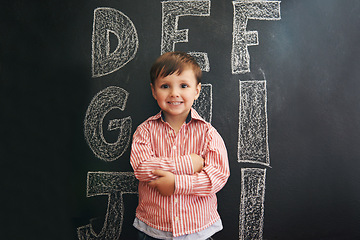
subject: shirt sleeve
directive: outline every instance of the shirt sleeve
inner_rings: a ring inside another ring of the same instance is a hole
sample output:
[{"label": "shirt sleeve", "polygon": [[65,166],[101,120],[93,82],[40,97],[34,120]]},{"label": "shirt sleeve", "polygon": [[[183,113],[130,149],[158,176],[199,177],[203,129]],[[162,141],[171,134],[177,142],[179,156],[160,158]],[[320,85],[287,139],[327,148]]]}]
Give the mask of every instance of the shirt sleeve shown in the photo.
[{"label": "shirt sleeve", "polygon": [[134,171],[135,177],[140,181],[149,181],[153,180],[158,177],[152,174],[152,170],[162,170],[171,172],[174,174],[193,174],[194,172],[192,163],[190,155],[179,156],[176,160],[165,157],[155,156],[151,141],[150,133],[148,129],[145,125],[140,125],[134,133],[133,138],[131,149],[130,162]]},{"label": "shirt sleeve", "polygon": [[216,128],[211,128],[208,134],[207,138],[207,142],[205,151],[203,156],[205,165],[202,171],[198,173],[191,175],[175,175],[175,190],[174,194],[180,194],[184,195],[189,194],[200,196],[207,196],[215,193],[221,190],[226,183],[230,174],[227,151],[223,140],[220,135],[215,129]]}]

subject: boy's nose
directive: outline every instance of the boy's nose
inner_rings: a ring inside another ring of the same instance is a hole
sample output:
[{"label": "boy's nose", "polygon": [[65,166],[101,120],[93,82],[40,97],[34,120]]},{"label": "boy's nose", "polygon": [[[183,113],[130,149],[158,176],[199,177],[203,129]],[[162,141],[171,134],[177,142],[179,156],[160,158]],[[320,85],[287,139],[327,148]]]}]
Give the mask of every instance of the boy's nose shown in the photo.
[{"label": "boy's nose", "polygon": [[176,90],[178,89],[172,89],[171,94],[172,97],[178,97],[179,95],[178,91]]}]

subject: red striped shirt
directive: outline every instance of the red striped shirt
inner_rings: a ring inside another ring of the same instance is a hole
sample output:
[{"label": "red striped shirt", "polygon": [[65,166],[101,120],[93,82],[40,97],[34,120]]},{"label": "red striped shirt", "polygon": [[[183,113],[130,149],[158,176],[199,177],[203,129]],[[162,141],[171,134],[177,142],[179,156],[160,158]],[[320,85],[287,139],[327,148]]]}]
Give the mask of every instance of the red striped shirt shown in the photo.
[{"label": "red striped shirt", "polygon": [[[175,237],[200,231],[208,227],[220,219],[217,209],[217,201],[216,194],[225,184],[230,174],[226,148],[223,140],[215,128],[200,117],[196,111],[192,109],[190,122],[183,125],[176,135],[170,125],[162,120],[160,113],[148,119],[138,127],[134,134],[133,138],[130,161],[136,177],[139,181],[139,204],[136,211],[136,217],[151,227],[164,231],[171,231]],[[175,193],[171,196],[163,196],[155,189],[148,187],[147,182],[157,178],[150,172],[156,169],[165,170],[175,174]],[[203,156],[205,164],[203,170],[199,173],[194,173],[191,157],[191,152]]]}]

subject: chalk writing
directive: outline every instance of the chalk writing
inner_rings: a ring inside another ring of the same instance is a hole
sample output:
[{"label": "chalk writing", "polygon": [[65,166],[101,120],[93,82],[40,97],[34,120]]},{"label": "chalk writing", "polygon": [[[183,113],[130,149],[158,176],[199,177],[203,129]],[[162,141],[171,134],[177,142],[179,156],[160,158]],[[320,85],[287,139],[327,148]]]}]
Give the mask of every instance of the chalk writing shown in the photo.
[{"label": "chalk writing", "polygon": [[[131,117],[111,119],[106,125],[104,118],[111,116],[110,111],[117,109],[124,111],[129,93],[120,87],[111,86],[97,93],[92,100],[87,110],[84,122],[84,136],[95,156],[107,162],[120,158],[128,148],[130,143],[132,123]],[[112,8],[101,7],[94,10],[92,41],[92,77],[100,77],[115,72],[124,66],[135,57],[139,45],[136,29],[132,21],[124,13]],[[238,138],[238,161],[269,166],[266,80],[252,81],[240,81],[239,127]],[[87,183],[87,197],[102,195],[108,195],[108,206],[103,227],[100,233],[95,233],[91,224],[77,228],[78,239],[120,239],[124,212],[123,194],[137,194],[137,181],[132,173],[126,172],[88,172]],[[250,72],[250,56],[247,47],[259,45],[258,31],[247,31],[247,24],[249,19],[260,20],[280,20],[280,1],[248,0],[237,0],[232,2],[233,6],[233,22],[231,62],[232,74],[241,74]],[[264,208],[265,182],[266,169],[254,168],[243,168],[241,172],[241,188],[239,234],[239,239],[262,239]],[[170,0],[161,2],[162,12],[161,54],[175,50],[175,43],[189,42],[189,29],[178,29],[179,18],[185,16],[210,16],[211,0]],[[199,98],[195,101],[193,106],[206,121],[211,122],[212,118],[212,84],[202,84],[202,88]],[[208,53],[191,51],[188,53],[193,56],[199,64],[202,71],[209,72],[210,68]],[[104,130],[119,132],[117,140],[111,144],[104,138]],[[111,39],[117,39],[116,47]]]},{"label": "chalk writing", "polygon": [[241,171],[241,191],[240,210],[239,239],[262,239],[263,235],[263,225],[264,207],[265,189],[265,185],[266,169],[252,168],[242,168]]},{"label": "chalk writing", "polygon": [[196,60],[200,67],[202,71],[209,72],[210,70],[210,65],[207,53],[199,52],[188,52],[189,56],[190,55]]},{"label": "chalk writing", "polygon": [[[261,164],[269,166],[268,132],[267,115],[267,110],[266,81],[240,81],[239,127],[238,142],[238,161]],[[248,1],[242,1],[233,1],[234,14],[233,23],[233,37],[231,61],[232,74],[238,74],[250,72],[250,56],[248,50],[248,46],[253,46],[259,44],[257,31],[246,31],[248,19],[263,20],[280,20],[280,1],[264,1],[260,0]],[[265,181],[265,169],[242,169],[241,197],[240,208],[239,239],[262,239],[264,207]]]},{"label": "chalk writing", "polygon": [[200,93],[199,98],[195,101],[193,106],[195,110],[199,113],[199,115],[205,119],[206,121],[211,123],[212,117],[212,85],[210,84],[202,84],[201,92]]},{"label": "chalk writing", "polygon": [[246,162],[262,164],[269,166],[268,134],[267,113],[267,104],[266,81],[240,81],[240,93],[239,116],[238,152],[238,162]]},{"label": "chalk writing", "polygon": [[105,161],[113,161],[119,158],[126,150],[128,148],[131,136],[132,121],[130,116],[122,119],[117,119],[109,121],[108,130],[110,131],[115,130],[119,130],[118,140],[114,143],[110,143],[105,140],[103,132],[103,120],[107,113],[114,109],[119,109],[124,111],[129,93],[122,88],[114,86],[111,86],[99,92],[92,100],[87,110],[84,123],[84,134],[87,142],[95,155],[99,158]]},{"label": "chalk writing", "polygon": [[[93,77],[100,77],[111,73],[121,68],[135,57],[138,47],[138,36],[134,25],[130,19],[126,15],[119,11],[111,8],[98,8],[94,10],[93,32],[92,37],[92,73]],[[110,33],[116,36],[118,44],[114,51],[110,53]]]},{"label": "chalk writing", "polygon": [[124,211],[123,194],[136,194],[138,181],[136,179],[133,173],[127,172],[88,172],[87,179],[87,197],[91,197],[101,195],[108,195],[108,206],[103,227],[98,235],[93,229],[91,223],[85,226],[79,227],[77,230],[79,240],[112,240],[119,239],[121,233]]},{"label": "chalk writing", "polygon": [[280,20],[280,1],[272,1],[256,0],[254,1],[233,1],[234,14],[233,21],[233,39],[232,46],[231,61],[232,73],[235,74],[250,72],[250,56],[248,50],[248,46],[253,46],[259,44],[258,39],[258,31],[246,31],[248,19],[263,20]]},{"label": "chalk writing", "polygon": [[[161,54],[175,50],[175,44],[181,42],[188,42],[188,29],[178,30],[178,23],[179,17],[184,16],[210,16],[210,0],[203,1],[195,0],[191,1],[185,0],[187,1],[162,1],[162,25],[161,48]],[[202,71],[209,71],[209,62],[207,53],[197,52],[189,52],[198,62]]]}]

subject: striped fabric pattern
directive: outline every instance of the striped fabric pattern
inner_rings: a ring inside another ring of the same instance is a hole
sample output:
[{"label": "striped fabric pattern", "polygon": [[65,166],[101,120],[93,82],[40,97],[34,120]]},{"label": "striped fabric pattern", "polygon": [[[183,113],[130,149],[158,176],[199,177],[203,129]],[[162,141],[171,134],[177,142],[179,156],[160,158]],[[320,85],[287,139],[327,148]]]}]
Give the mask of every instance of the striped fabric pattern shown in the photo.
[{"label": "striped fabric pattern", "polygon": [[[195,110],[191,108],[191,120],[182,126],[176,135],[170,125],[162,120],[160,113],[148,119],[138,127],[134,134],[133,139],[130,160],[136,177],[139,181],[139,204],[136,211],[136,217],[151,227],[164,231],[171,231],[175,237],[200,231],[208,227],[220,219],[217,209],[217,199],[215,194],[225,185],[230,174],[226,148],[222,138],[213,126],[201,118]],[[165,170],[175,174],[175,193],[171,196],[163,196],[155,189],[148,187],[147,182],[157,178],[151,172],[156,169]],[[201,173],[194,173],[190,153],[198,154],[205,159],[205,165]]]}]

